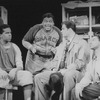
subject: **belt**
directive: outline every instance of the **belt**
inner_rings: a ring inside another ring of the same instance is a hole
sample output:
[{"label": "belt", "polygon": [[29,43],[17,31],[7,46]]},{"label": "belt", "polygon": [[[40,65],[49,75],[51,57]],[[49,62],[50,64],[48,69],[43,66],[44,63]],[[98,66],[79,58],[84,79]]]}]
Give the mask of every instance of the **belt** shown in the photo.
[{"label": "belt", "polygon": [[45,55],[39,54],[38,52],[34,53],[40,57],[47,58],[52,58],[54,56],[50,55]]}]

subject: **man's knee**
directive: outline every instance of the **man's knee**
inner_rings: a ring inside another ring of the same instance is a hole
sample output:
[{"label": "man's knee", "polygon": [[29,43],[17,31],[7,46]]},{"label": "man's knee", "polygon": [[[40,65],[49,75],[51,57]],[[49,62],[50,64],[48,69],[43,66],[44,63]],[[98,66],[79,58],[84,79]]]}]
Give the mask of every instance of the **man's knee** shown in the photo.
[{"label": "man's knee", "polygon": [[34,76],[34,81],[36,82],[40,80],[42,75],[39,73]]},{"label": "man's knee", "polygon": [[75,89],[74,87],[71,91],[71,100],[78,100],[76,98]]},{"label": "man's knee", "polygon": [[67,71],[64,75],[64,80],[71,80],[78,77],[79,72],[76,70],[70,70],[72,71]]},{"label": "man's knee", "polygon": [[75,88],[73,88],[71,92],[71,95],[74,96],[75,96]]},{"label": "man's knee", "polygon": [[70,71],[68,73],[67,71],[64,75],[64,80],[69,80],[67,79],[73,78],[74,74]]},{"label": "man's knee", "polygon": [[33,84],[33,77],[31,73],[32,72],[26,71],[18,71],[17,76],[17,80],[18,80],[20,85],[22,86],[30,84]]}]

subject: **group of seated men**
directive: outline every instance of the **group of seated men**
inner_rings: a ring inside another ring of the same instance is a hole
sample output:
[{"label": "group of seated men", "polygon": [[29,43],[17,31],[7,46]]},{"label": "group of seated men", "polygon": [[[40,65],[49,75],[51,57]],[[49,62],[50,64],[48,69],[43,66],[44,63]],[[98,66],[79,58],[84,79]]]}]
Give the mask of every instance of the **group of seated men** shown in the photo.
[{"label": "group of seated men", "polygon": [[[99,33],[89,37],[88,41],[85,40],[79,36],[76,32],[76,26],[74,22],[70,21],[66,21],[62,22],[62,28],[61,30],[57,28],[54,24],[54,18],[52,14],[51,13],[47,13],[43,15],[43,20],[41,24],[38,24],[30,28],[29,30],[23,38],[22,41],[22,45],[28,50],[26,58],[25,66],[25,70],[23,70],[23,64],[21,51],[17,45],[15,43],[11,42],[12,37],[11,30],[10,26],[6,24],[2,24],[0,27],[0,87],[2,88],[6,88],[10,86],[8,85],[18,85],[23,86],[24,94],[24,99],[27,100],[31,100],[32,90],[34,94],[33,100],[51,100],[61,100],[59,99],[66,100],[92,100],[99,97],[100,95],[100,90],[99,92],[100,86],[100,75],[99,66],[100,60],[99,62],[100,55],[99,57],[100,41],[100,37]],[[62,97],[60,97],[61,95],[62,93]]]}]

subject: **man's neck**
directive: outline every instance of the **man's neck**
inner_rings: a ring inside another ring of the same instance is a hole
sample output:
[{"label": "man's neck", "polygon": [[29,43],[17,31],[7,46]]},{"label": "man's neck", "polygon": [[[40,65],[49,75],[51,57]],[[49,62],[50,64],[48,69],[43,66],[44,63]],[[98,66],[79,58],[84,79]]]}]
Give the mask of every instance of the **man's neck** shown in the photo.
[{"label": "man's neck", "polygon": [[0,42],[3,46],[8,46],[10,43],[11,42],[5,41],[1,39]]},{"label": "man's neck", "polygon": [[52,29],[48,30],[44,29],[44,30],[46,33],[50,33],[54,30]]},{"label": "man's neck", "polygon": [[70,43],[72,41],[75,35],[75,33],[73,31],[71,35],[70,33],[70,37],[69,35],[68,40],[70,40]]}]

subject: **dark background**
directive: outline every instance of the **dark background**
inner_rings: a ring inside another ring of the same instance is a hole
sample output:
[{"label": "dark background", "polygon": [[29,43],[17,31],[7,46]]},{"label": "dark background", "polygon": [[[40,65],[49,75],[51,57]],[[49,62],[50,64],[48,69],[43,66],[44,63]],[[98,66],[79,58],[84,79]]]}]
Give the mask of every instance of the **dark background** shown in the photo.
[{"label": "dark background", "polygon": [[[67,0],[0,0],[0,6],[4,6],[8,11],[8,23],[11,27],[13,36],[12,42],[16,43],[20,48],[22,52],[22,55],[24,63],[25,63],[26,54],[27,50],[23,47],[21,42],[23,37],[29,29],[31,27],[36,24],[37,24],[41,23],[42,19],[42,15],[45,13],[50,12],[54,15],[55,19],[55,25],[60,28],[61,28],[62,16],[62,10],[61,3],[66,3],[69,1]],[[14,91],[14,100],[23,100],[23,92],[21,87],[20,86],[18,91]],[[82,0],[85,1],[87,0]]]},{"label": "dark background", "polygon": [[[25,61],[27,50],[23,47],[21,42],[23,37],[29,29],[31,27],[36,24],[37,24],[41,23],[42,19],[42,15],[45,13],[50,12],[55,16],[55,25],[60,28],[61,28],[62,13],[61,10],[62,12],[61,5],[61,1],[59,0],[0,0],[0,6],[4,6],[8,11],[8,24],[11,26],[13,38],[12,37],[12,42],[16,43],[20,48],[22,52],[22,55],[24,63],[25,63]],[[24,88],[20,87],[19,86],[18,91],[14,91],[14,100],[24,100],[23,93],[23,89]],[[65,0],[66,3],[67,0]]]},{"label": "dark background", "polygon": [[[36,24],[37,24],[41,23],[42,19],[42,15],[45,13],[50,12],[54,15],[55,19],[55,25],[60,28],[61,28],[62,16],[62,8],[61,3],[67,3],[69,1],[75,1],[73,0],[0,0],[0,6],[4,6],[8,11],[8,24],[11,26],[13,37],[12,41],[16,43],[20,48],[22,52],[23,60],[25,63],[26,51],[27,51],[22,45],[21,41],[23,37],[29,29],[31,27]],[[85,1],[87,0],[83,0],[81,1]]]},{"label": "dark background", "polygon": [[50,12],[54,15],[55,19],[55,25],[60,28],[61,28],[62,14],[62,10],[61,3],[67,2],[69,0],[0,0],[1,1],[0,6],[4,6],[8,11],[8,24],[11,26],[13,37],[12,41],[16,43],[20,48],[22,52],[23,60],[25,63],[26,52],[27,50],[22,46],[21,41],[23,37],[29,29],[31,27],[36,24],[37,24],[41,23],[42,19],[42,15],[45,13]]}]

